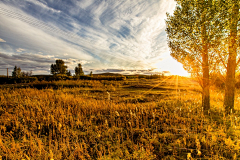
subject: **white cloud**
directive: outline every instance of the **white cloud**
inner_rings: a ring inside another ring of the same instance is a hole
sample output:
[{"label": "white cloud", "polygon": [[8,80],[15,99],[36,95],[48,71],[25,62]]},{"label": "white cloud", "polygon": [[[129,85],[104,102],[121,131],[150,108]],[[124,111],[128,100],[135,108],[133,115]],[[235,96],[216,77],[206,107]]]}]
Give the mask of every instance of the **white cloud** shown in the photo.
[{"label": "white cloud", "polygon": [[[0,32],[5,36],[8,36],[8,39],[14,44],[18,44],[18,45],[27,49],[35,50],[39,50],[42,52],[58,55],[60,55],[66,53],[71,53],[71,56],[76,57],[80,57],[83,59],[91,59],[91,56],[85,54],[85,53],[81,52],[81,50],[69,44],[58,38],[48,34],[37,28],[30,25],[19,20],[10,18],[3,16],[0,15],[1,19],[0,26],[0,30],[4,32]],[[8,26],[8,28],[3,28],[4,24]]]},{"label": "white cloud", "polygon": [[[127,68],[152,68],[157,59],[161,59],[161,54],[169,54],[166,41],[165,24],[164,18],[166,17],[166,12],[171,12],[175,6],[174,0],[152,0],[154,1],[138,0],[115,1],[109,0],[104,1],[84,0],[79,1],[74,0],[72,6],[62,6],[56,3],[56,7],[51,7],[43,0],[40,1],[26,0],[38,6],[37,12],[24,11],[17,5],[12,4],[4,5],[0,3],[0,7],[5,9],[1,11],[0,20],[0,31],[3,37],[7,37],[6,41],[15,46],[17,51],[22,51],[18,48],[24,48],[26,52],[31,50],[31,53],[46,55],[54,55],[55,58],[71,58],[77,61],[86,61],[85,66],[89,68]],[[64,8],[70,8],[68,11]]]},{"label": "white cloud", "polygon": [[52,12],[56,12],[59,13],[62,11],[58,10],[57,10],[47,6],[45,1],[45,4],[44,2],[40,2],[36,0],[27,0],[25,1],[30,2],[41,7],[42,8],[46,10],[48,10]]},{"label": "white cloud", "polygon": [[6,41],[0,38],[0,42],[6,42]]},{"label": "white cloud", "polygon": [[22,52],[26,50],[25,49],[19,48],[15,50],[18,52]]},{"label": "white cloud", "polygon": [[85,9],[91,5],[93,2],[94,4],[94,0],[81,0],[83,1],[78,1],[76,2],[78,6],[79,7],[83,9]]}]

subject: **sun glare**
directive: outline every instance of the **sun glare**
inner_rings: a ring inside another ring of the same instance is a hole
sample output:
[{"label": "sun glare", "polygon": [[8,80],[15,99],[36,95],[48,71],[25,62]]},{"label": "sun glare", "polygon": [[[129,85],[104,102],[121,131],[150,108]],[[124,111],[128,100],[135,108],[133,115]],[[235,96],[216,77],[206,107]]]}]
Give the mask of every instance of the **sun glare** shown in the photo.
[{"label": "sun glare", "polygon": [[189,77],[190,75],[187,71],[182,68],[184,67],[175,67],[177,68],[173,68],[175,69],[170,71],[171,75],[177,75],[182,76]]},{"label": "sun glare", "polygon": [[181,76],[190,77],[190,75],[185,69],[184,71],[183,65],[175,60],[171,57],[168,58],[164,60],[160,61],[154,65],[157,69],[156,70],[160,72],[167,71],[171,72],[170,73],[170,75],[177,75]]}]

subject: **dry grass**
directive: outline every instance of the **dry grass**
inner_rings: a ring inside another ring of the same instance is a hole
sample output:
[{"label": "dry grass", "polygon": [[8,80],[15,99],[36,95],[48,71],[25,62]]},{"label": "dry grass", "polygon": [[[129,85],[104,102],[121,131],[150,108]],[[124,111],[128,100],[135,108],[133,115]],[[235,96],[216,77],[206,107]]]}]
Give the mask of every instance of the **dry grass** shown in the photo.
[{"label": "dry grass", "polygon": [[[238,112],[229,116],[225,116],[222,107],[223,92],[213,90],[211,99],[212,107],[207,116],[202,115],[201,96],[193,82],[181,80],[177,84],[173,77],[172,79],[161,80],[140,80],[140,82],[135,80],[121,82],[109,81],[80,81],[76,82],[66,81],[54,82],[55,84],[63,86],[58,89],[47,88],[39,90],[34,88],[17,88],[13,89],[5,88],[0,89],[0,155],[2,159],[188,159],[239,159],[240,155],[239,151],[240,147],[240,121]],[[107,90],[111,96],[111,101],[108,101]],[[74,84],[74,87],[70,88],[66,86]],[[168,89],[162,90],[161,91],[160,86]],[[239,104],[239,99],[237,99],[235,104]],[[139,86],[134,88],[130,86]]]}]

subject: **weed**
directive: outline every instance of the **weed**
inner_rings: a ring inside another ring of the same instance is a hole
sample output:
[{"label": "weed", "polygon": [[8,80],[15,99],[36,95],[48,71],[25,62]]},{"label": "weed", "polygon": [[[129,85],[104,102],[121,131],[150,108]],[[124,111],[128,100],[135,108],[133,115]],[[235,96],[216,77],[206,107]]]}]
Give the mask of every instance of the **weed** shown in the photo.
[{"label": "weed", "polygon": [[[157,80],[142,80],[143,85],[138,85],[139,81],[135,81],[131,79],[127,82],[115,81],[89,81],[85,80],[73,81],[66,81],[50,82],[58,87],[53,88],[50,84],[47,88],[39,89],[28,87],[11,89],[3,87],[0,91],[0,154],[2,159],[196,159],[239,159],[240,155],[239,151],[240,145],[240,123],[238,108],[236,113],[229,116],[225,116],[219,101],[222,101],[222,92],[212,90],[212,96],[211,101],[212,105],[208,115],[203,115],[201,104],[201,96],[198,92],[194,92],[193,86],[188,87],[184,86],[184,82],[179,82],[178,86],[181,90],[169,88],[174,81],[170,79],[165,81],[164,88],[151,89],[159,83]],[[125,101],[135,96],[138,100],[141,96],[143,101]],[[111,96],[111,100],[109,102],[107,90]],[[150,98],[149,94],[155,96]],[[236,104],[240,103],[237,99]],[[129,85],[138,87],[129,87]]]}]

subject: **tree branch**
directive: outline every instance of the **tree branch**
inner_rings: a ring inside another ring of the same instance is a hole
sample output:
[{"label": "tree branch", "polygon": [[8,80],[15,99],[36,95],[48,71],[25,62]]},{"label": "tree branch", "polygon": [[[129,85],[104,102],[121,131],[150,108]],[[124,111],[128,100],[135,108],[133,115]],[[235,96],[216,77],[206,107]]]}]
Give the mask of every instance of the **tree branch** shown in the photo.
[{"label": "tree branch", "polygon": [[225,68],[226,70],[227,68],[227,66],[226,66],[222,57],[220,54],[220,52],[217,52],[218,56],[220,59],[220,60]]}]

